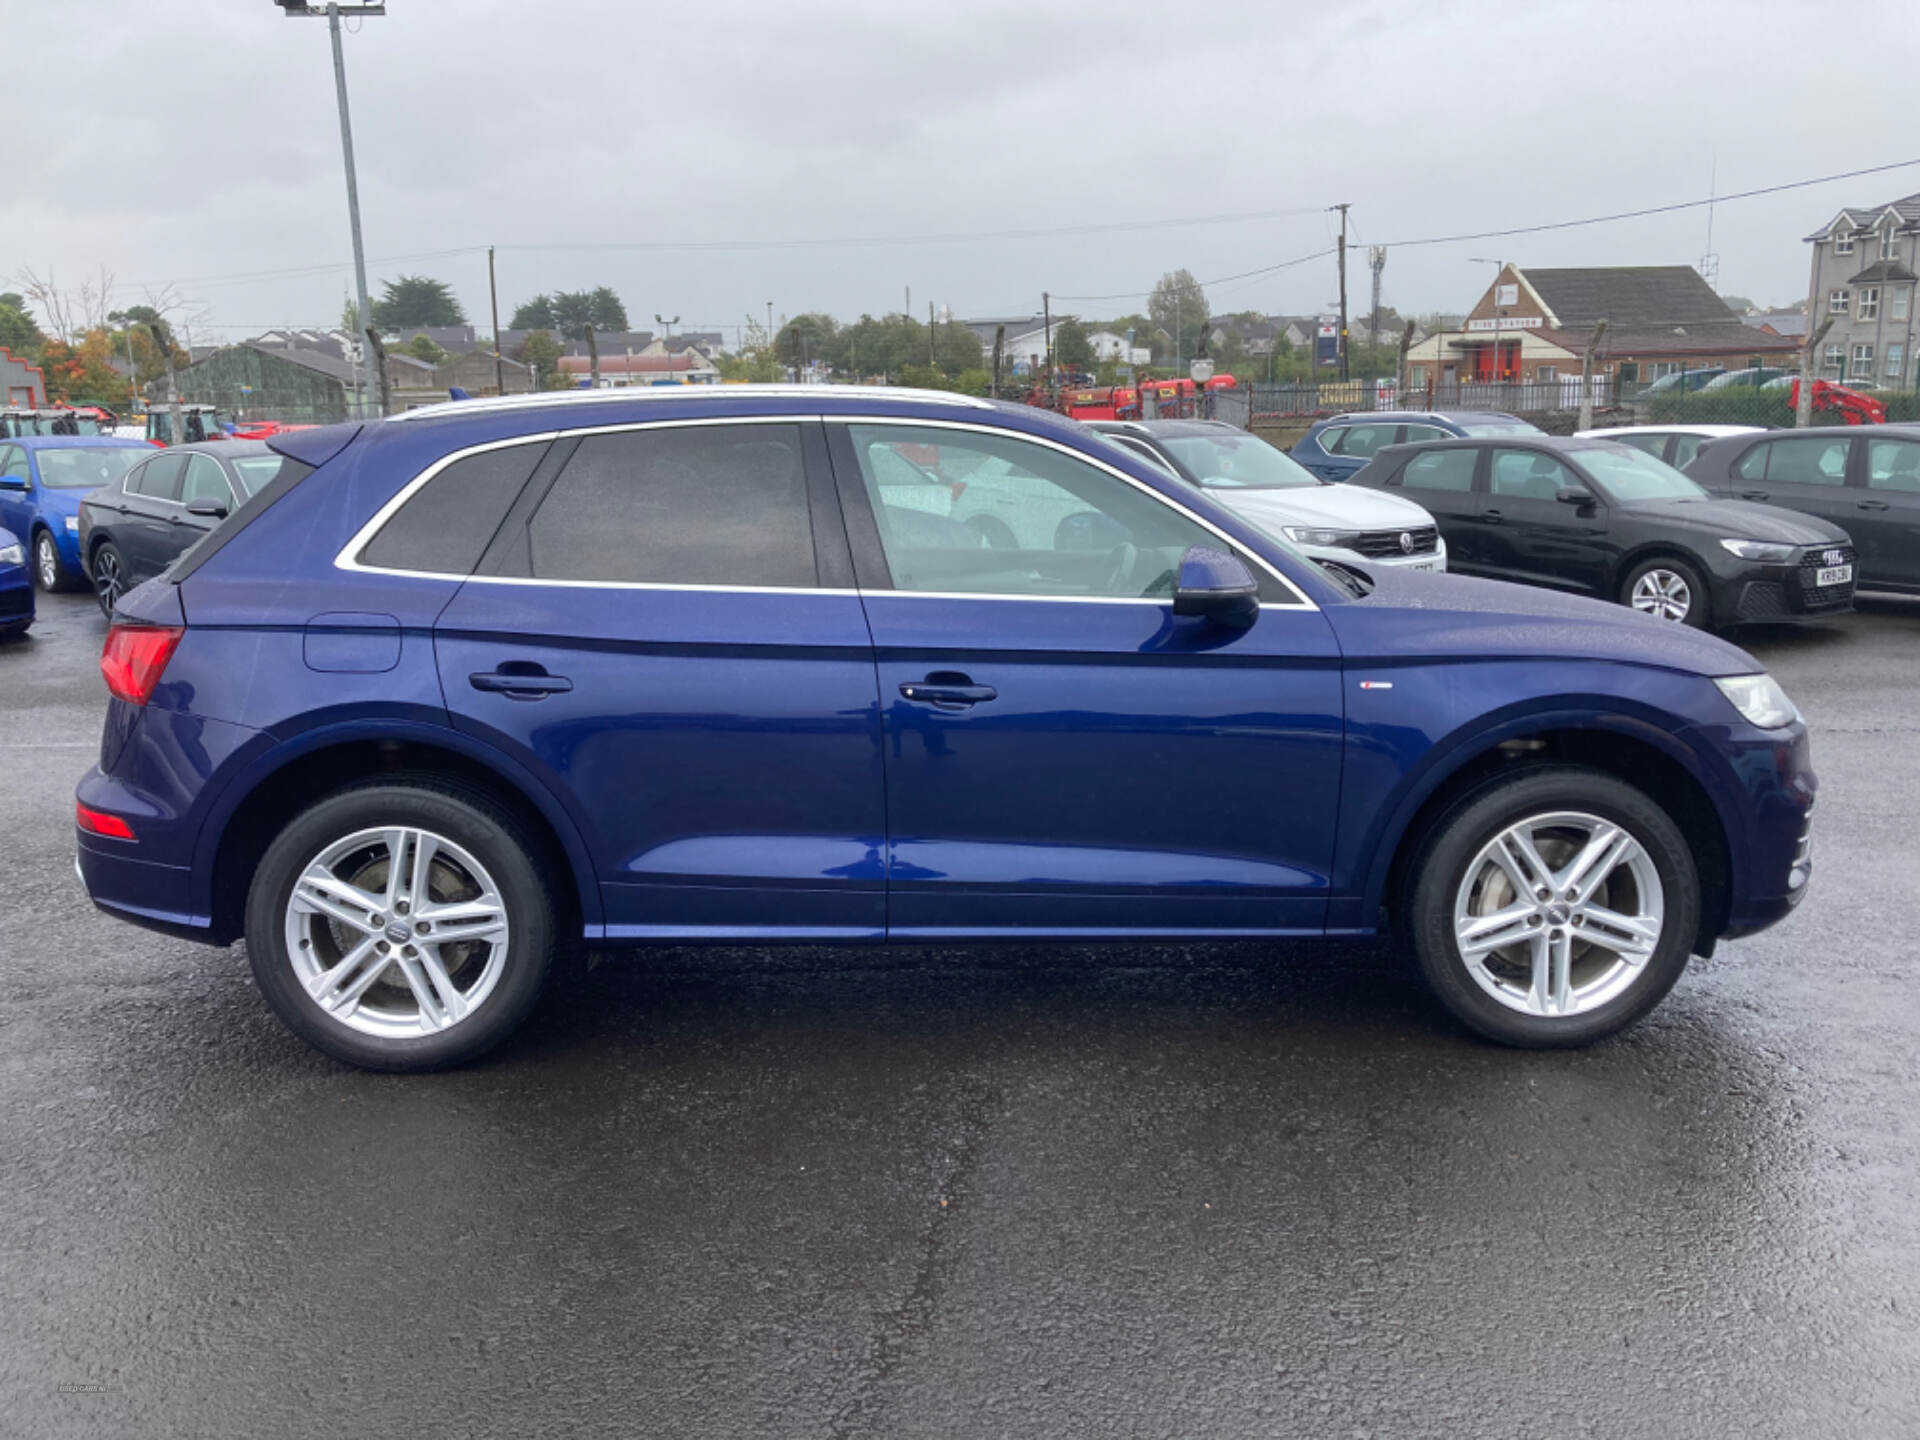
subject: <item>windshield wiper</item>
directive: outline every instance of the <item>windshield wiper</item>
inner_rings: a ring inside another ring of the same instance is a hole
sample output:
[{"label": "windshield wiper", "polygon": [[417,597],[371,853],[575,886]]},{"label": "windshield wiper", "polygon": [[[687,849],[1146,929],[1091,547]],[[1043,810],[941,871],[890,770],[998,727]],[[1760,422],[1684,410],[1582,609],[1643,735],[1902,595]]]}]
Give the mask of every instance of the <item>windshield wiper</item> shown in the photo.
[{"label": "windshield wiper", "polygon": [[1375,589],[1375,581],[1364,572],[1338,561],[1326,558],[1314,557],[1318,564],[1355,598],[1364,598]]}]

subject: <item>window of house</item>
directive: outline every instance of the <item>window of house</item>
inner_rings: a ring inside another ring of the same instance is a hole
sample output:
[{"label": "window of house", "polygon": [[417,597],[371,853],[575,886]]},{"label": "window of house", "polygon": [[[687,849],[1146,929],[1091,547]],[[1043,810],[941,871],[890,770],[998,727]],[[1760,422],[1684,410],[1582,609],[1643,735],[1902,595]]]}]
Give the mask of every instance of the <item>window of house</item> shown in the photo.
[{"label": "window of house", "polygon": [[1886,349],[1884,374],[1890,380],[1899,381],[1904,375],[1904,344],[1899,342],[1889,343]]},{"label": "window of house", "polygon": [[1399,483],[1408,488],[1462,492],[1471,491],[1479,450],[1470,447],[1432,450],[1415,454],[1401,472]]},{"label": "window of house", "polygon": [[1427,383],[1428,367],[1415,365],[1409,368],[1409,385],[1416,388],[1423,388]]},{"label": "window of house", "polygon": [[1557,378],[1557,367],[1549,364],[1536,365],[1535,377],[1536,383],[1553,383]]},{"label": "window of house", "polygon": [[[1227,543],[1155,495],[1073,456],[1009,436],[947,429],[855,424],[848,428],[893,584],[899,590],[989,595],[1124,598],[1171,597],[1185,549],[1196,544],[1224,550]],[[901,461],[937,479],[946,509],[928,509],[913,488],[889,481]]]},{"label": "window of house", "polygon": [[1897,258],[1897,242],[1892,226],[1886,226],[1879,232],[1879,259],[1883,261],[1889,261]]},{"label": "window of house", "polygon": [[1657,381],[1668,376],[1680,373],[1682,366],[1681,362],[1653,362],[1651,366],[1652,378]]},{"label": "window of house", "polygon": [[1911,292],[1909,288],[1897,288],[1889,296],[1889,317],[1894,320],[1904,320],[1908,317]]},{"label": "window of house", "polygon": [[530,570],[536,578],[650,584],[809,588],[818,583],[798,425],[740,424],[661,428],[585,437],[529,522]]},{"label": "window of house", "polygon": [[1834,250],[1836,255],[1844,256],[1854,254],[1854,236],[1851,231],[1842,229],[1834,232]]},{"label": "window of house", "polygon": [[1823,359],[1823,369],[1837,376],[1842,373],[1844,365],[1844,346],[1838,343],[1830,343],[1825,348]]},{"label": "window of house", "polygon": [[1637,362],[1623,362],[1618,366],[1617,377],[1621,385],[1639,383],[1639,367]]},{"label": "window of house", "polygon": [[1843,316],[1849,314],[1849,292],[1844,289],[1836,289],[1830,292],[1829,301],[1829,313],[1836,316]]},{"label": "window of house", "polygon": [[1874,347],[1869,342],[1853,345],[1851,374],[1857,378],[1870,378],[1873,373],[1873,359]]},{"label": "window of house", "polygon": [[1877,315],[1880,292],[1878,287],[1863,287],[1858,293],[1858,304],[1856,312],[1856,318],[1863,321],[1876,319]]}]

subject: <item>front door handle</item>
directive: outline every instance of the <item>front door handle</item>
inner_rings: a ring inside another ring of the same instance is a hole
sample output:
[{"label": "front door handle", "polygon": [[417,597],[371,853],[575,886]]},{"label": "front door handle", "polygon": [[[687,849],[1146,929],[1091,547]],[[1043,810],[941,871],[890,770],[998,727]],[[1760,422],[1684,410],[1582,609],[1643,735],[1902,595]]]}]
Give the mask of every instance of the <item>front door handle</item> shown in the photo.
[{"label": "front door handle", "polygon": [[901,696],[908,701],[929,704],[940,709],[963,710],[977,703],[992,701],[998,697],[995,687],[974,684],[969,676],[955,672],[933,672],[924,681],[902,683],[898,688]]},{"label": "front door handle", "polygon": [[1884,511],[1890,508],[1889,503],[1871,500],[1857,502],[1857,509],[1872,511]]},{"label": "front door handle", "polygon": [[1743,491],[1739,493],[1739,498],[1751,501],[1767,501],[1770,492],[1760,491]]},{"label": "front door handle", "polygon": [[515,700],[537,700],[548,694],[572,691],[572,683],[568,678],[538,673],[480,672],[469,675],[470,686],[479,691],[503,694]]},{"label": "front door handle", "polygon": [[1504,522],[1502,512],[1496,509],[1490,509],[1482,512],[1482,519],[1485,523],[1498,525]]}]

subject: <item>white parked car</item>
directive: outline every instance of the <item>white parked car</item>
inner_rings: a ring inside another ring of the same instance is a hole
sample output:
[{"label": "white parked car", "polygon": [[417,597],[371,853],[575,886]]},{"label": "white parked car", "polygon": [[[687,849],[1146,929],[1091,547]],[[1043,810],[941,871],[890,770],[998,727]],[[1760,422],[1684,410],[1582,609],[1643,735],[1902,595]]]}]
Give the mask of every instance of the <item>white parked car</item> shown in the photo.
[{"label": "white parked car", "polygon": [[1090,426],[1110,441],[1193,486],[1310,557],[1353,564],[1439,571],[1447,569],[1447,551],[1433,516],[1420,505],[1401,496],[1321,479],[1265,440],[1221,421],[1096,421]]},{"label": "white parked car", "polygon": [[1599,428],[1576,432],[1574,438],[1607,440],[1631,446],[1678,469],[1684,469],[1705,444],[1725,437],[1758,433],[1766,427],[1734,424],[1669,424]]}]

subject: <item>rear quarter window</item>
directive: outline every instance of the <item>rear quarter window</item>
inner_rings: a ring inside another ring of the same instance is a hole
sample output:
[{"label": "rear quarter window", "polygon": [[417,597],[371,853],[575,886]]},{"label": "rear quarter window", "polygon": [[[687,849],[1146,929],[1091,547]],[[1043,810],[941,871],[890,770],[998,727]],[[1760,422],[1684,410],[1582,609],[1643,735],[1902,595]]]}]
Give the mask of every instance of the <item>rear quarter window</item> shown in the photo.
[{"label": "rear quarter window", "polygon": [[1472,489],[1478,451],[1470,448],[1430,450],[1413,455],[1401,472],[1398,482],[1407,488],[1443,491],[1466,492]]},{"label": "rear quarter window", "polygon": [[462,576],[471,575],[510,507],[549,448],[546,441],[510,445],[466,456],[449,463],[415,492],[359,552],[358,562],[374,568]]}]

